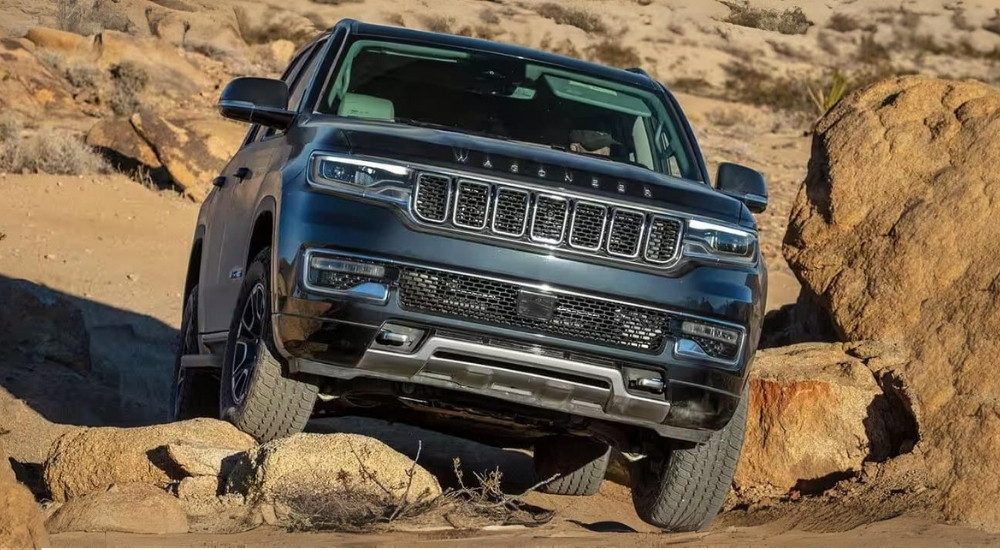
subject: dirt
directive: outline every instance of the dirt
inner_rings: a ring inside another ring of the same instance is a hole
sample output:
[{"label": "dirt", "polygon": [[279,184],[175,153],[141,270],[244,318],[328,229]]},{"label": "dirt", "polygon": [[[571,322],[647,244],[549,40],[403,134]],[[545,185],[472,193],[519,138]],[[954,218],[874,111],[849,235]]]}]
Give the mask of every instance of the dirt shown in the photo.
[{"label": "dirt", "polygon": [[[149,190],[123,177],[96,176],[74,177],[0,175],[0,234],[0,275],[48,287],[81,305],[96,350],[115,348],[120,369],[106,373],[105,381],[159,404],[180,315],[180,304],[187,250],[198,206],[174,194]],[[141,535],[110,533],[64,533],[52,535],[53,546],[351,546],[668,546],[959,545],[1000,545],[1000,536],[940,523],[932,517],[904,516],[907,505],[893,506],[890,495],[873,491],[868,508],[840,506],[837,494],[795,502],[765,501],[748,508],[724,512],[709,531],[693,534],[664,534],[644,523],[634,514],[627,488],[608,480],[598,496],[582,498],[558,497],[534,493],[525,497],[528,503],[555,511],[554,521],[536,528],[495,528],[484,530],[396,531],[364,534],[294,533],[268,527],[232,534]],[[423,443],[422,463],[447,486],[453,457],[460,457],[466,471],[502,470],[507,491],[520,492],[531,485],[531,458],[523,451],[498,449],[428,431],[370,420],[345,418],[313,421],[308,430],[357,432],[376,437],[411,457],[418,442]],[[107,357],[93,368],[111,368]]]}]

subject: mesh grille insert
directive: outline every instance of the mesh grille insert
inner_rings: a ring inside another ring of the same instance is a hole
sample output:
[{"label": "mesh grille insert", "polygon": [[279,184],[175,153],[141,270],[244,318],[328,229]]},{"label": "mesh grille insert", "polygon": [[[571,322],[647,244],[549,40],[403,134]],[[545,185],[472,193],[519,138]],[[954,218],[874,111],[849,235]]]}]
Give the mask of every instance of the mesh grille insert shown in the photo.
[{"label": "mesh grille insert", "polygon": [[606,207],[590,203],[578,202],[575,207],[569,240],[569,244],[573,247],[588,250],[597,250],[601,247],[607,211]]},{"label": "mesh grille insert", "polygon": [[551,318],[546,320],[521,316],[517,311],[521,285],[484,278],[417,267],[405,267],[399,276],[399,299],[402,307],[407,310],[477,321],[498,326],[537,331],[571,339],[654,353],[662,348],[672,316],[666,312],[575,295],[556,294]]},{"label": "mesh grille insert", "polygon": [[528,192],[510,188],[498,188],[496,196],[492,231],[500,234],[512,236],[520,236],[524,233],[528,212],[528,208],[530,196]]},{"label": "mesh grille insert", "polygon": [[425,220],[435,222],[443,222],[447,218],[449,205],[450,179],[446,177],[429,174],[420,174],[413,202],[414,213]]},{"label": "mesh grille insert", "polygon": [[489,207],[491,187],[487,184],[459,181],[455,198],[454,222],[456,226],[474,229],[483,229],[487,223]]},{"label": "mesh grille insert", "polygon": [[673,259],[677,252],[681,228],[680,220],[655,216],[651,222],[645,252],[646,259],[652,262],[667,262]]},{"label": "mesh grille insert", "polygon": [[641,213],[627,210],[615,209],[612,218],[610,233],[607,244],[607,251],[613,255],[632,257],[637,256],[642,235],[645,215]]},{"label": "mesh grille insert", "polygon": [[536,241],[555,244],[562,242],[568,211],[568,201],[564,198],[545,195],[537,195],[531,230],[531,238]]}]

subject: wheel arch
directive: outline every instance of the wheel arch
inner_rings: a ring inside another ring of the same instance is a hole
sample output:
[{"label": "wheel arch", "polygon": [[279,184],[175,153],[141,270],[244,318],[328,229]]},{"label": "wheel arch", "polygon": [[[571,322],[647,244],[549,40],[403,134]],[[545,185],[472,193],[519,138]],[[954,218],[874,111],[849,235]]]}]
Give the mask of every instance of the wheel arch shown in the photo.
[{"label": "wheel arch", "polygon": [[199,225],[196,229],[191,248],[188,266],[185,278],[183,298],[185,302],[194,286],[198,284],[201,274],[201,268],[203,253],[203,247],[206,230],[205,225]]},{"label": "wheel arch", "polygon": [[258,207],[255,213],[254,220],[250,233],[244,265],[247,269],[255,258],[263,249],[273,245],[274,239],[276,218],[275,213],[275,203],[274,199],[270,197],[266,197]]}]

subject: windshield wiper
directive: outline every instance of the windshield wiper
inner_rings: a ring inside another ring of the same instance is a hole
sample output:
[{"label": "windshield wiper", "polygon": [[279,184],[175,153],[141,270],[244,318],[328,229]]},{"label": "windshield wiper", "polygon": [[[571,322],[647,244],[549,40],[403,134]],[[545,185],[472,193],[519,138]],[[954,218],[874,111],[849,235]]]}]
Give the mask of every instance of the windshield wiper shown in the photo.
[{"label": "windshield wiper", "polygon": [[510,141],[510,138],[502,135],[479,131],[464,129],[463,128],[428,122],[407,118],[394,118],[393,122],[399,123],[412,126],[451,131],[477,136]]}]

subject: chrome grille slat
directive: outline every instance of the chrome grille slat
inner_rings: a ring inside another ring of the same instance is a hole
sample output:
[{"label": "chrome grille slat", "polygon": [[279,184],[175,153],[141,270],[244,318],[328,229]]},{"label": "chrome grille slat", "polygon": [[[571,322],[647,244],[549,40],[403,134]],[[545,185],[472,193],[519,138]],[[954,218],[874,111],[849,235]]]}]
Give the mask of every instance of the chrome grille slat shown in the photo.
[{"label": "chrome grille slat", "polygon": [[670,215],[623,206],[602,204],[596,199],[520,186],[515,183],[487,182],[469,178],[422,172],[418,176],[410,207],[411,213],[418,221],[548,248],[561,248],[578,253],[619,261],[626,261],[658,267],[672,264],[680,255],[683,221]]},{"label": "chrome grille slat", "polygon": [[489,212],[491,193],[491,188],[489,184],[460,180],[457,185],[454,203],[453,223],[459,227],[478,230],[486,228]]}]

